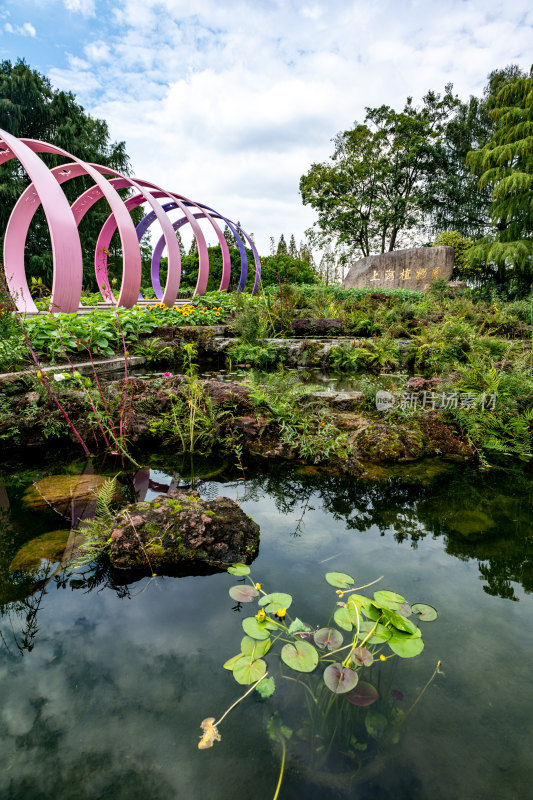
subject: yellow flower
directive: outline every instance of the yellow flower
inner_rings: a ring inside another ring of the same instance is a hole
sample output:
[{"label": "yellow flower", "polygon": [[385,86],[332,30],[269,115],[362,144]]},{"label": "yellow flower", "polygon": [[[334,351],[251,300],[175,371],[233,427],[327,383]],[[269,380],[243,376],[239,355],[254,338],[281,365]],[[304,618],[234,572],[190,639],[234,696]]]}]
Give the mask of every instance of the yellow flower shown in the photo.
[{"label": "yellow flower", "polygon": [[337,592],[336,593],[341,597],[342,597],[344,593],[345,592],[339,589],[335,591]]},{"label": "yellow flower", "polygon": [[178,307],[179,306],[174,305],[172,308],[174,311],[179,310]]},{"label": "yellow flower", "polygon": [[276,614],[279,617],[277,618],[283,619],[286,615],[286,608],[279,608]]},{"label": "yellow flower", "polygon": [[258,622],[263,622],[266,618],[266,614],[263,608],[262,610],[262,607],[256,615],[256,618]]},{"label": "yellow flower", "polygon": [[215,312],[215,316],[219,317],[220,315],[220,313],[219,312]]},{"label": "yellow flower", "polygon": [[379,658],[380,658],[381,661],[386,661],[387,659],[387,657],[382,654],[381,654]]},{"label": "yellow flower", "polygon": [[260,583],[256,583],[255,585],[255,589],[259,591],[260,589],[261,591],[262,585],[261,583]]}]

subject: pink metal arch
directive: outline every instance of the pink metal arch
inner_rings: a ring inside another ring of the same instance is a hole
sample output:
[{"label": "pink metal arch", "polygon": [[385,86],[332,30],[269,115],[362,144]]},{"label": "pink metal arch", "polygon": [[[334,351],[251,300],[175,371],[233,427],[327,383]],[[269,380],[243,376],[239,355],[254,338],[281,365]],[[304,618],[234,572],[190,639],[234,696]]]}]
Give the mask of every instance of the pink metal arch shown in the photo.
[{"label": "pink metal arch", "polygon": [[[191,225],[198,244],[199,256],[199,272],[195,294],[203,294],[206,290],[209,274],[208,246],[196,218],[206,217],[215,231],[223,253],[223,271],[220,289],[227,290],[230,278],[231,260],[229,250],[222,232],[211,216],[220,216],[204,205],[198,204],[181,195],[167,191],[145,180],[131,179],[107,167],[86,163],[58,147],[37,140],[19,139],[0,129],[0,165],[16,157],[28,174],[32,182],[17,201],[7,225],[4,240],[4,266],[8,288],[19,311],[37,311],[29,289],[24,266],[24,250],[29,227],[37,209],[42,206],[49,226],[53,258],[53,275],[50,311],[74,312],[78,310],[82,287],[83,265],[78,226],[88,209],[101,198],[105,198],[112,210],[100,233],[96,247],[95,267],[100,289],[107,302],[130,307],[137,302],[141,281],[142,266],[138,236],[129,211],[147,201],[162,229],[161,247],[167,246],[169,265],[166,284],[162,299],[168,306],[174,302],[179,288],[181,269],[179,247],[173,226],[157,198],[171,198]],[[109,285],[106,253],[113,234],[118,228],[123,254],[123,274],[119,296],[115,300]],[[81,175],[89,175],[96,184],[78,197],[71,208],[61,188],[61,184]],[[36,153],[50,153],[69,158],[71,162],[50,170]],[[116,189],[133,188],[139,193],[123,202]],[[187,206],[196,208],[199,213],[193,215]]]},{"label": "pink metal arch", "polygon": [[[0,129],[0,141],[7,146],[0,154],[0,163],[5,163],[13,157],[17,158],[28,174],[34,185],[33,193],[27,196],[25,202],[29,207],[38,202],[42,205],[48,223],[52,245],[53,263],[52,307],[67,312],[77,311],[81,293],[83,268],[81,247],[74,218],[68,202],[59,185],[44,163],[28,145]],[[11,225],[13,236],[11,243],[4,241],[4,266],[8,288],[19,311],[37,311],[36,307],[28,287],[24,265],[24,247],[20,248],[20,237],[16,225],[10,217],[6,231],[6,238]]]}]

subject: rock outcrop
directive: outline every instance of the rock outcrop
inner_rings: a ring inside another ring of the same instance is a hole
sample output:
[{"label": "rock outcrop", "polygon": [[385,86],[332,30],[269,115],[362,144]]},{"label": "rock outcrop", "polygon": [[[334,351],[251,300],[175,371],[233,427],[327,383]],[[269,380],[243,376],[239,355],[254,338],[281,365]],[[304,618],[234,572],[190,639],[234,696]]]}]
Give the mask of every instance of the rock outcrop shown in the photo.
[{"label": "rock outcrop", "polygon": [[231,498],[219,497],[212,501],[201,500],[197,492],[172,491],[167,494],[158,496],[154,501],[131,504],[122,509],[115,518],[110,538],[109,556],[112,567],[119,570],[156,572],[169,571],[194,561],[210,567],[226,568],[237,562],[249,563],[256,554],[259,546],[259,527]]}]

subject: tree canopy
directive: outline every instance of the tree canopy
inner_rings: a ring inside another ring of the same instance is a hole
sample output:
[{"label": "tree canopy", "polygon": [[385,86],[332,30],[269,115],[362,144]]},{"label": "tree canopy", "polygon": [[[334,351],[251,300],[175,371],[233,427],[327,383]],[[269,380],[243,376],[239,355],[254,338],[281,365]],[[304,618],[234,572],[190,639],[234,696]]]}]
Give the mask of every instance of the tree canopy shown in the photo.
[{"label": "tree canopy", "polygon": [[443,96],[431,91],[424,96],[422,106],[417,108],[409,97],[400,113],[385,105],[378,108],[367,108],[364,122],[336,135],[334,152],[329,162],[313,165],[300,181],[302,200],[319,212],[313,238],[317,245],[333,240],[349,253],[366,256],[373,252],[392,251],[405,236],[419,227],[422,221],[423,209],[429,206],[432,193],[431,182],[444,158],[445,125],[458,100],[451,93],[452,86],[447,85]]},{"label": "tree canopy", "polygon": [[[31,69],[22,59],[15,63],[5,60],[0,63],[0,127],[18,137],[42,139],[64,149],[85,161],[99,163],[128,174],[129,162],[124,142],[111,142],[107,122],[89,116],[71,93],[54,89],[48,78]],[[36,214],[29,232],[26,249],[29,276],[42,277],[47,284],[52,279],[52,259],[50,242],[44,213],[41,208]],[[15,158],[0,167],[0,236],[1,238],[15,202],[29,182],[29,177]],[[110,212],[106,202],[99,202],[90,210],[80,225],[80,237],[84,262],[85,284],[94,287],[93,267],[94,249],[98,232]],[[70,202],[93,184],[90,178],[81,176],[63,185],[63,189]],[[41,154],[50,168],[64,162],[65,158],[48,154]],[[143,212],[138,208],[132,216],[139,218]],[[116,255],[117,243],[113,241],[112,252]]]},{"label": "tree canopy", "polygon": [[495,124],[495,130],[491,140],[481,148],[468,154],[468,162],[475,174],[479,175],[479,185],[481,189],[489,188],[491,192],[490,214],[493,230],[491,234],[469,249],[467,257],[471,264],[480,264],[493,270],[501,283],[508,275],[509,270],[530,273],[533,260],[533,67],[529,77],[521,77],[509,83],[504,84],[496,96],[489,113]]}]

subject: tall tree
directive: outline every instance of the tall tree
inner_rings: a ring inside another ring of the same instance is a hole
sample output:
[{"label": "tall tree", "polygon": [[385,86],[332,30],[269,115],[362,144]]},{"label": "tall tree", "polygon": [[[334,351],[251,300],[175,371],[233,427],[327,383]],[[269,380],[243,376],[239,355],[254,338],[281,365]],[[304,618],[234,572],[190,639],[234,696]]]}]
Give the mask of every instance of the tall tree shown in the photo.
[{"label": "tall tree", "polygon": [[295,258],[299,258],[299,254],[294,234],[291,234],[291,235],[288,248],[288,253],[291,257]]},{"label": "tall tree", "polygon": [[492,190],[490,211],[493,233],[467,251],[466,256],[471,263],[483,265],[487,270],[493,271],[498,282],[505,281],[511,271],[531,273],[533,262],[533,128],[533,66],[529,77],[521,77],[500,89],[489,112],[496,125],[495,131],[491,139],[483,148],[469,153],[468,162],[475,174],[479,175],[480,188],[488,187]]},{"label": "tall tree", "polygon": [[[48,79],[20,60],[14,64],[7,60],[0,62],[0,127],[18,137],[42,139],[58,146],[86,161],[100,163],[127,174],[130,170],[124,142],[111,142],[107,125],[104,121],[90,117],[76,101],[72,93],[55,90]],[[36,214],[29,232],[26,251],[29,275],[40,276],[48,283],[52,276],[52,261],[50,241],[44,213],[41,208]],[[0,239],[2,239],[9,216],[17,199],[29,182],[28,176],[15,158],[0,167]],[[95,286],[93,271],[94,248],[99,230],[109,214],[109,207],[103,200],[90,210],[80,225],[80,233],[86,282]],[[63,189],[70,202],[93,184],[89,177],[79,177],[63,185]],[[41,157],[50,168],[64,162],[65,158],[44,153]],[[135,222],[143,215],[142,210],[137,209],[133,215]]]},{"label": "tall tree", "polygon": [[300,189],[304,203],[312,206],[319,214],[312,243],[321,244],[334,240],[351,254],[367,255],[394,249],[402,239],[420,224],[430,188],[430,183],[442,158],[445,124],[458,101],[451,93],[452,86],[447,84],[444,96],[429,91],[418,109],[408,97],[402,112],[397,112],[388,106],[367,109],[364,124],[355,124],[353,129],[339,133],[334,139],[335,149],[330,162],[314,165],[300,180]]},{"label": "tall tree", "polygon": [[428,213],[430,230],[434,233],[454,231],[465,237],[481,238],[490,231],[491,188],[487,186],[480,187],[477,180],[466,163],[468,152],[482,148],[491,138],[495,129],[495,123],[489,112],[494,106],[496,95],[507,84],[525,75],[517,65],[509,65],[502,69],[495,69],[487,77],[487,82],[482,97],[471,96],[468,101],[460,103],[446,126],[441,161],[431,182],[431,191],[428,195],[425,209]]},{"label": "tall tree", "polygon": [[279,255],[286,255],[288,254],[288,250],[286,241],[283,233],[282,233],[279,240],[277,247],[276,254]]}]

